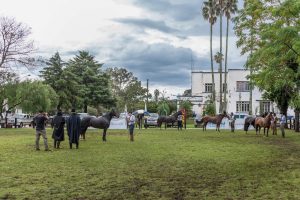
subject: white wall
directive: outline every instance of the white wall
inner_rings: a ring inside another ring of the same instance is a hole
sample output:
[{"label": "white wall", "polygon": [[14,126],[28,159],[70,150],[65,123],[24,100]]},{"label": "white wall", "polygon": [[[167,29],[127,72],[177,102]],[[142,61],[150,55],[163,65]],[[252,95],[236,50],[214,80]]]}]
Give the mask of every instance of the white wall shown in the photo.
[{"label": "white wall", "polygon": [[[250,97],[250,92],[236,92],[236,81],[248,81],[247,76],[250,74],[250,70],[238,69],[229,69],[227,79],[228,90],[227,97],[228,104],[226,110],[227,112],[231,112],[236,113],[236,101],[249,101]],[[198,104],[193,106],[193,111],[198,114],[202,114],[203,110],[203,103],[210,98],[208,97],[213,93],[205,93],[205,83],[212,83],[212,79],[210,71],[193,71],[192,74],[192,95],[203,96],[203,102],[199,108]],[[252,110],[253,114],[260,114],[259,111],[260,101],[264,99],[262,99],[262,93],[255,87],[252,93]],[[215,72],[214,75],[216,88],[216,101],[217,99],[216,105],[217,113],[219,109],[219,73]],[[279,109],[277,107],[275,103],[271,106],[271,110],[273,110],[277,113],[279,113]],[[288,111],[288,115],[294,115],[293,110],[289,109]],[[224,80],[224,73],[222,82]]]}]

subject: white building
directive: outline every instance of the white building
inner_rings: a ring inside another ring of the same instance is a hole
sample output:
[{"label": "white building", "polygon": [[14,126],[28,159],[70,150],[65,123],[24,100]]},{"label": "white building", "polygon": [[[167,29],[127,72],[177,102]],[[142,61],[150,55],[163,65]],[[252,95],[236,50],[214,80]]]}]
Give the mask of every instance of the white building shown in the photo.
[{"label": "white building", "polygon": [[[226,95],[227,105],[226,112],[232,113],[249,114],[250,102],[250,92],[249,81],[246,77],[250,74],[250,70],[240,69],[229,69],[227,75],[227,80],[228,90]],[[197,114],[202,114],[205,107],[207,101],[211,98],[212,92],[212,73],[208,71],[192,71],[192,96],[202,97],[198,103],[193,105],[193,111]],[[271,111],[279,113],[279,111],[275,104],[271,101],[262,99],[262,92],[259,91],[258,88],[254,88],[252,92],[252,114],[258,115],[262,113]],[[219,110],[220,103],[219,101],[220,95],[219,90],[220,78],[220,74],[217,72],[214,73],[216,96],[216,107],[217,113]],[[223,92],[224,90],[224,81],[225,73],[223,73],[222,81],[223,83]],[[295,115],[293,111],[289,109],[288,113],[291,115]],[[222,93],[224,99],[224,93]]]}]

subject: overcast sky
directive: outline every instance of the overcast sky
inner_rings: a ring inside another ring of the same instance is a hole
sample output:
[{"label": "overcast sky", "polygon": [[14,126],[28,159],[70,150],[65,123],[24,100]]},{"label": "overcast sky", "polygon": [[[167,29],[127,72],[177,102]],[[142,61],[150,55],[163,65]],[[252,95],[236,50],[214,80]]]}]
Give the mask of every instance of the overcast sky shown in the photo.
[{"label": "overcast sky", "polygon": [[[209,69],[210,64],[209,39],[209,23],[203,20],[201,9],[203,0],[25,0],[0,0],[0,16],[14,16],[17,21],[23,22],[32,28],[32,36],[38,49],[38,55],[49,59],[57,50],[66,61],[75,55],[78,50],[86,50],[93,54],[99,62],[105,63],[105,67],[123,67],[132,72],[146,85],[146,80],[149,79],[151,92],[155,89],[166,90],[170,94],[177,95],[190,88],[191,54],[193,58],[194,69],[203,70]],[[236,48],[233,30],[231,24],[230,28],[228,68],[242,68],[245,62],[245,57],[240,57],[240,50]],[[219,24],[217,23],[214,29],[213,46],[215,54],[219,48]]]}]

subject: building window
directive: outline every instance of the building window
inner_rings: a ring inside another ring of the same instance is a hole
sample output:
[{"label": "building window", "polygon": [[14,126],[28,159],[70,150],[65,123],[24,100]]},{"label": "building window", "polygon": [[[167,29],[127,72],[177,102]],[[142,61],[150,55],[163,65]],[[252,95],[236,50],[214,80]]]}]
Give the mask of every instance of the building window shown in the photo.
[{"label": "building window", "polygon": [[249,92],[250,90],[250,88],[249,81],[237,81],[236,84],[237,84],[236,89],[237,92]]},{"label": "building window", "polygon": [[268,112],[270,112],[271,104],[271,102],[269,101],[261,101],[260,104],[260,113],[262,114]]},{"label": "building window", "polygon": [[236,104],[236,111],[239,112],[249,112],[250,102],[248,101],[237,101]]},{"label": "building window", "polygon": [[205,83],[205,93],[212,93],[212,83]]}]

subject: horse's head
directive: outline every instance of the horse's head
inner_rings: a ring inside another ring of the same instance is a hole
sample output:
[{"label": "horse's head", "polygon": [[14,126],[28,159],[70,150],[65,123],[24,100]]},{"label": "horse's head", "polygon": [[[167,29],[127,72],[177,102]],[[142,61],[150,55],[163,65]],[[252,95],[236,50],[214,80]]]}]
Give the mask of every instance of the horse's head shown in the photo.
[{"label": "horse's head", "polygon": [[114,110],[116,109],[112,109],[110,112],[110,116],[112,117],[116,117],[119,118],[119,113]]},{"label": "horse's head", "polygon": [[227,113],[226,111],[223,111],[222,116],[228,118],[229,121],[231,118]]},{"label": "horse's head", "polygon": [[274,118],[273,113],[271,112],[267,114],[265,118],[266,119],[269,121],[273,120]]}]

